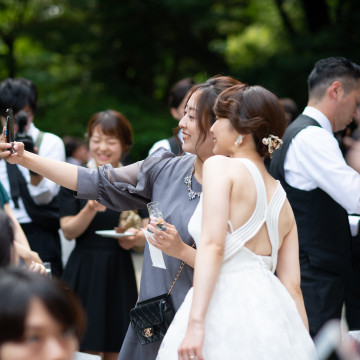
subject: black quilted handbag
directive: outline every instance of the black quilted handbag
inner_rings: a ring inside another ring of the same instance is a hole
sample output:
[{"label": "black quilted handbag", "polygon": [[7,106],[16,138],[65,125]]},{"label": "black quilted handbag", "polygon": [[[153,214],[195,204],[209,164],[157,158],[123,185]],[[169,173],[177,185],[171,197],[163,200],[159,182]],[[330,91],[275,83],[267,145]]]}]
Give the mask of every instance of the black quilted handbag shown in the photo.
[{"label": "black quilted handbag", "polygon": [[134,332],[135,332],[141,344],[146,344],[157,341],[162,340],[175,314],[175,312],[171,303],[169,294],[163,294],[163,295],[146,300],[138,303],[136,307],[130,310],[130,318]]},{"label": "black quilted handbag", "polygon": [[[186,263],[182,262],[175,278],[167,294],[164,294],[138,303],[134,308],[130,310],[130,319],[133,329],[137,336],[140,343],[144,345],[156,341],[162,340],[175,314],[173,307],[170,300],[170,294],[185,264]],[[191,246],[195,248],[195,243]]]}]

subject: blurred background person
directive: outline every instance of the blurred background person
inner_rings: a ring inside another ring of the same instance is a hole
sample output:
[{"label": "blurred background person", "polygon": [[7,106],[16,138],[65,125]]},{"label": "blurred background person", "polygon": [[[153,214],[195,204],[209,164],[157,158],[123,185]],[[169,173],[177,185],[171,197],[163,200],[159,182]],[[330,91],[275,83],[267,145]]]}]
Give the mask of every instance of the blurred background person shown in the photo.
[{"label": "blurred background person", "polygon": [[[64,236],[68,239],[76,238],[76,245],[70,256],[63,274],[63,278],[79,296],[87,314],[88,324],[81,346],[82,350],[90,353],[97,354],[103,353],[103,360],[116,359],[120,349],[129,324],[129,312],[137,298],[137,290],[134,270],[130,252],[121,247],[116,238],[106,238],[97,234],[96,230],[112,230],[118,226],[121,213],[107,208],[94,200],[81,200],[74,197],[73,191],[61,187],[60,194],[60,223]],[[131,125],[124,115],[114,110],[106,110],[93,115],[88,124],[87,134],[89,142],[90,160],[86,166],[95,169],[102,165],[109,164],[116,168],[122,166],[121,162],[129,152],[133,142]],[[132,231],[143,237],[141,229],[132,229]]]},{"label": "blurred background person", "polygon": [[[343,57],[331,57],[317,61],[308,77],[308,103],[301,115],[287,127],[283,140],[283,146],[275,151],[271,163],[271,174],[281,181],[294,212],[298,228],[301,272],[301,286],[309,322],[311,336],[314,337],[323,325],[330,319],[340,319],[345,299],[345,288],[348,276],[354,272],[352,242],[348,214],[360,212],[360,175],[346,164],[334,134],[346,128],[357,114],[357,106],[360,102],[360,66]],[[353,314],[354,322],[360,323],[359,313]],[[360,303],[354,292],[353,299]]]},{"label": "blurred background person", "polygon": [[[26,237],[11,208],[9,204],[9,196],[0,181],[0,209],[3,209],[5,213],[12,222],[13,226],[14,238],[14,245],[16,249],[17,254],[26,265],[30,266],[33,261],[38,263],[42,263],[42,262],[39,256],[36,252],[32,251],[30,247]],[[4,229],[1,225],[0,229]],[[6,233],[1,234],[6,236]],[[4,232],[6,231],[2,230]]]},{"label": "blurred background person", "polygon": [[76,137],[66,136],[62,138],[64,143],[66,156],[66,161],[73,164],[81,166],[86,164],[90,157],[89,154],[88,147],[84,139],[78,138]]},{"label": "blurred background person", "polygon": [[[51,181],[22,167],[15,165],[8,166],[4,161],[0,161],[0,180],[10,195],[10,205],[27,238],[31,248],[39,254],[42,260],[51,263],[52,274],[60,276],[62,271],[61,248],[58,231],[59,227],[59,219],[57,197],[59,186]],[[15,137],[25,143],[29,151],[37,153],[45,157],[65,162],[65,152],[62,140],[57,136],[47,132],[43,132],[36,128],[33,122],[37,106],[37,90],[35,86],[30,80],[21,78],[8,78],[0,83],[0,114],[3,125],[5,125],[5,119],[6,109],[12,108],[16,119],[15,130]]]},{"label": "blurred background person", "polygon": [[279,101],[282,106],[283,106],[285,113],[287,125],[289,125],[299,114],[298,107],[296,103],[293,99],[289,98],[280,98]]},{"label": "blurred background person", "polygon": [[0,236],[0,268],[5,267],[12,265],[18,264],[18,258],[14,248],[14,228],[11,220],[4,211],[0,209],[0,229],[1,227]]},{"label": "blurred background person", "polygon": [[[15,241],[15,229],[14,223],[10,217],[2,210],[0,208],[0,268],[7,267],[13,265],[20,266],[19,257],[24,260],[24,252],[28,257],[27,252],[32,253],[22,245]],[[41,273],[45,275],[46,274],[46,270],[42,263],[30,259],[30,260],[25,263],[28,269],[32,271]]]},{"label": "blurred background person", "polygon": [[[184,115],[185,103],[185,97],[188,92],[196,83],[193,79],[189,78],[184,78],[173,85],[170,91],[168,99],[168,103],[170,108],[170,112],[173,117],[178,123]],[[162,147],[173,152],[175,155],[179,155],[183,152],[181,144],[182,142],[181,130],[176,126],[177,134],[165,139],[157,141],[151,148],[149,151],[149,155],[159,148]]]},{"label": "blurred background person", "polygon": [[78,347],[79,342],[82,336],[85,322],[83,311],[79,302],[74,295],[57,280],[19,268],[12,267],[0,270],[0,330],[0,360],[70,360],[74,358],[74,353]]}]

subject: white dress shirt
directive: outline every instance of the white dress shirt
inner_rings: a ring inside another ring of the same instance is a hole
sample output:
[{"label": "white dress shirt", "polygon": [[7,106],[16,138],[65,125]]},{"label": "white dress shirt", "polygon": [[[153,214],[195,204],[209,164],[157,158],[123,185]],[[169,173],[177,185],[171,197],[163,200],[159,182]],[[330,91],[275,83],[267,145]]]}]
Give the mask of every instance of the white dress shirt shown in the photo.
[{"label": "white dress shirt", "polygon": [[[21,166],[18,166],[28,184],[28,190],[35,203],[40,204],[47,204],[52,200],[54,196],[58,194],[60,187],[55,183],[45,178],[42,179],[40,183],[36,186],[30,184],[30,177],[29,170]],[[40,155],[44,157],[61,161],[65,161],[65,150],[63,142],[61,138],[51,133],[45,132],[39,149],[38,150]],[[25,209],[24,205],[21,198],[19,200],[19,209],[16,209],[11,198],[10,199],[10,205],[19,223],[30,223],[32,221]],[[6,168],[6,164],[5,160],[0,160],[0,180],[10,196],[10,186]],[[35,145],[40,130],[35,127],[33,123],[31,123],[27,134],[31,136]]]},{"label": "white dress shirt", "polygon": [[[170,151],[171,151],[171,147],[169,142],[168,139],[162,139],[164,140],[160,140],[153,144],[148,153],[148,157],[149,156],[159,148],[162,147]],[[177,135],[177,136],[181,142],[182,143],[183,143],[182,136],[182,129],[180,129]]]},{"label": "white dress shirt", "polygon": [[338,141],[334,137],[329,119],[321,112],[315,108],[307,106],[302,113],[314,119],[322,126],[309,126],[298,133],[293,139],[289,146],[284,162],[285,178],[286,182],[293,187],[303,190],[309,191],[319,187],[350,213],[360,214],[360,174],[350,167],[346,163],[339,147]]}]

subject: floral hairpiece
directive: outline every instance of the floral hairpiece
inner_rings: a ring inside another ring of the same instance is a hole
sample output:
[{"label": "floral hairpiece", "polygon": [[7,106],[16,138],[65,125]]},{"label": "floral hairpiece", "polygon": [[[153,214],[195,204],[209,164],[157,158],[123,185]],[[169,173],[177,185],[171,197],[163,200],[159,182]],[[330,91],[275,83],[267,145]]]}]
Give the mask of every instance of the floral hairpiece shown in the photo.
[{"label": "floral hairpiece", "polygon": [[280,148],[283,142],[279,137],[271,134],[269,136],[262,139],[262,142],[263,144],[268,146],[268,151],[270,155],[270,159],[272,157],[273,151]]}]

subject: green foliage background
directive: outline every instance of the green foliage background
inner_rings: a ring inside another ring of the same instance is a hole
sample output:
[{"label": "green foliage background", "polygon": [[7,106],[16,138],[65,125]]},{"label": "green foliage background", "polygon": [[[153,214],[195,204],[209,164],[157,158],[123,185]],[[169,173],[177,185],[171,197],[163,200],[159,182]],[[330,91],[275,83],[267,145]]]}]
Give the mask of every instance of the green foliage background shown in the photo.
[{"label": "green foliage background", "polygon": [[300,110],[307,102],[306,78],[316,60],[329,56],[345,56],[359,63],[360,49],[360,2],[356,0],[129,0],[0,0],[0,80],[9,77],[26,77],[34,81],[39,90],[39,109],[35,119],[37,126],[62,136],[69,135],[84,136],[87,121],[94,112],[112,108],[123,112],[133,125],[135,138],[131,159],[136,160],[143,158],[154,141],[171,135],[171,128],[176,126],[169,113],[166,100],[169,89],[179,79],[190,76],[200,82],[216,74],[232,75],[249,84],[261,84],[274,92],[280,97],[291,97],[298,103]]}]

